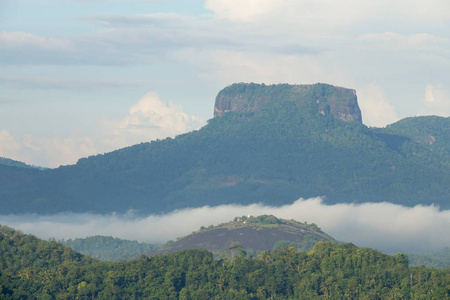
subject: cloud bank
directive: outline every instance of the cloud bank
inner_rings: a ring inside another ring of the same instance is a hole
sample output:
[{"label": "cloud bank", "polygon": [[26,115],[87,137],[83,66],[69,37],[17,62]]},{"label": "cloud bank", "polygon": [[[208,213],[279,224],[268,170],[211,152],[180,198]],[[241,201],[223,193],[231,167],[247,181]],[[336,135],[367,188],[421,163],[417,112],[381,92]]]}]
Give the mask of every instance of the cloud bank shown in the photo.
[{"label": "cloud bank", "polygon": [[202,226],[216,225],[232,220],[235,216],[270,214],[282,218],[317,224],[322,230],[339,240],[353,243],[358,246],[375,248],[387,253],[424,251],[450,246],[450,237],[447,232],[450,227],[450,210],[441,211],[435,206],[424,206],[406,207],[389,203],[340,204],[330,205],[324,204],[321,198],[313,198],[306,200],[301,199],[288,206],[274,207],[255,204],[246,206],[232,205],[225,205],[214,207],[207,206],[196,208],[177,210],[164,215],[151,215],[144,217],[137,216],[132,212],[122,215],[118,214],[104,215],[82,214],[60,214],[48,216],[30,215],[18,215],[0,216],[0,223],[4,224],[45,239],[53,237],[57,239],[63,239],[101,235],[112,236],[126,239],[157,243],[163,243],[169,240],[173,240],[197,230]]}]

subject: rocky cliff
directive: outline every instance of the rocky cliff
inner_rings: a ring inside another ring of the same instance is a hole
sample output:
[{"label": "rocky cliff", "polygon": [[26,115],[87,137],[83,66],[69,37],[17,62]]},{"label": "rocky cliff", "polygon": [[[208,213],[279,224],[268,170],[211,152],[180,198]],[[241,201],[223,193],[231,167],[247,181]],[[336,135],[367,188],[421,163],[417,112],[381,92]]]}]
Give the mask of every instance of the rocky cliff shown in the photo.
[{"label": "rocky cliff", "polygon": [[299,110],[306,105],[313,105],[318,112],[325,115],[330,114],[337,118],[346,122],[355,122],[362,123],[361,112],[357,102],[356,90],[318,83],[311,85],[294,85],[282,84],[274,85],[237,83],[229,86],[220,91],[215,100],[214,117],[221,116],[228,112],[257,112],[268,103],[272,101],[290,101],[294,103]]}]

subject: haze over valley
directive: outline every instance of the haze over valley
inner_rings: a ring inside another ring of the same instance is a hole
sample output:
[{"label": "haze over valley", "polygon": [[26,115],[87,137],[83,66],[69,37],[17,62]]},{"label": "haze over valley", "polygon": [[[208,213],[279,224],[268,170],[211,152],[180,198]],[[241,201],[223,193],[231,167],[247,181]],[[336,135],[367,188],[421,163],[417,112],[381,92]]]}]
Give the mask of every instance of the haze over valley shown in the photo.
[{"label": "haze over valley", "polygon": [[347,204],[325,205],[319,197],[305,200],[299,200],[291,205],[276,207],[270,207],[258,204],[244,206],[228,205],[177,210],[168,214],[159,215],[137,216],[132,213],[126,214],[97,215],[93,214],[59,214],[47,216],[31,215],[20,215],[0,216],[0,223],[5,224],[45,239],[53,238],[60,239],[79,238],[97,235],[112,236],[124,239],[150,243],[163,244],[169,240],[173,240],[197,230],[202,226],[216,225],[232,220],[235,216],[271,214],[286,219],[293,219],[298,221],[318,224],[321,229],[338,240],[352,243],[361,247],[369,247],[393,254],[400,252],[411,253],[442,249],[450,244],[450,238],[447,233],[450,225],[450,214],[449,210],[441,211],[435,206],[418,206],[410,208],[388,203]]}]

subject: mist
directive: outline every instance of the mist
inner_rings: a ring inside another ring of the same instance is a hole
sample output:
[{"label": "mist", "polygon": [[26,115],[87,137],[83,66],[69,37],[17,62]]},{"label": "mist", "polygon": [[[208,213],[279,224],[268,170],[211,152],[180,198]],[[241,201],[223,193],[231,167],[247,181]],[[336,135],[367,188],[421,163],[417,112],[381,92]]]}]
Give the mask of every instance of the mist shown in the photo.
[{"label": "mist", "polygon": [[54,238],[59,239],[79,238],[97,235],[111,236],[126,239],[161,244],[185,235],[197,230],[202,226],[216,225],[230,221],[237,216],[271,214],[281,218],[316,224],[324,231],[339,241],[350,242],[361,247],[369,247],[388,253],[404,252],[409,253],[434,250],[450,246],[450,236],[448,232],[450,225],[450,210],[440,211],[438,206],[423,206],[407,207],[390,203],[339,204],[331,205],[324,204],[321,198],[300,199],[290,205],[276,207],[254,204],[245,206],[237,205],[224,205],[213,207],[208,206],[178,210],[162,215],[137,216],[132,210],[125,214],[111,214],[107,215],[66,213],[47,216],[33,214],[17,215],[0,215],[0,223],[44,239]]}]

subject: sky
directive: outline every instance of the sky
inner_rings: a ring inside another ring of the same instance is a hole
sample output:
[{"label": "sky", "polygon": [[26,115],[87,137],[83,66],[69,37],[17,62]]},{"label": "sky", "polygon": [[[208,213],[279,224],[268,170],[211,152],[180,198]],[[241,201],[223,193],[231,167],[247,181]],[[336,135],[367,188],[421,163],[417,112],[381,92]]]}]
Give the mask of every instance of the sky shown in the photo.
[{"label": "sky", "polygon": [[320,82],[356,89],[364,123],[368,126],[382,127],[406,117],[421,115],[437,115],[446,117],[450,114],[450,1],[446,0],[339,0],[46,0],[0,0],[0,156],[46,167],[74,164],[79,158],[106,152],[142,142],[173,136],[199,128],[212,118],[215,97],[222,88],[236,82],[308,84]]},{"label": "sky", "polygon": [[439,250],[450,245],[450,236],[447,231],[450,226],[450,210],[441,211],[435,206],[424,206],[406,207],[389,203],[340,204],[330,205],[324,204],[321,198],[298,199],[292,204],[279,207],[273,207],[256,204],[246,206],[226,205],[211,207],[207,206],[173,211],[167,214],[138,217],[131,211],[126,214],[99,215],[85,214],[25,215],[0,216],[0,223],[44,239],[56,238],[57,239],[82,238],[95,235],[102,235],[143,242],[163,244],[169,240],[173,240],[199,230],[201,226],[218,225],[232,220],[237,216],[271,214],[284,219],[317,224],[323,231],[339,241],[355,244],[360,247],[370,247],[388,254],[403,253],[412,253]]}]

